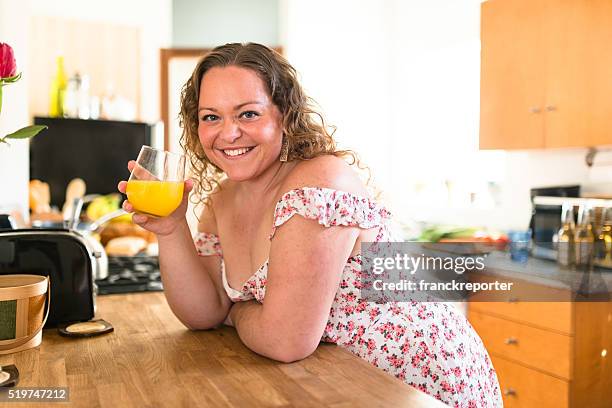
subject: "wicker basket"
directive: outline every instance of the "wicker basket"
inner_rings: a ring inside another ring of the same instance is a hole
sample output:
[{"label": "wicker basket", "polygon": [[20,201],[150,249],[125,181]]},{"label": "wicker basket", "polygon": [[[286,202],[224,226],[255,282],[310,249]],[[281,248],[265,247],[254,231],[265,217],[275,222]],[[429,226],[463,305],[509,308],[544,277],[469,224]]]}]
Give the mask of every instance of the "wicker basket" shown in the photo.
[{"label": "wicker basket", "polygon": [[19,274],[20,275],[0,275],[0,354],[8,354],[39,346],[42,339],[42,329],[48,317],[50,302],[50,283],[49,278],[44,276]]}]

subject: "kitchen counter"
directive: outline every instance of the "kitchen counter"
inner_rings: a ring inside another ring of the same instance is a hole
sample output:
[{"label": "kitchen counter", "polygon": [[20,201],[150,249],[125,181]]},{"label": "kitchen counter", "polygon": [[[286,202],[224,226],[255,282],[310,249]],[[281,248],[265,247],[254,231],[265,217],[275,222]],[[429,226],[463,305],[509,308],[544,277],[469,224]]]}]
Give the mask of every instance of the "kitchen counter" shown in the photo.
[{"label": "kitchen counter", "polygon": [[[279,363],[253,353],[243,345],[234,329],[227,327],[204,331],[189,331],[174,317],[161,292],[102,296],[97,298],[97,315],[114,325],[115,332],[95,337],[81,339],[61,337],[55,329],[44,330],[41,347],[14,354],[0,356],[0,365],[15,364],[21,373],[18,387],[69,387],[70,405],[87,407],[198,406],[256,406],[405,407],[444,406],[443,404],[333,344],[321,344],[313,355],[301,361],[289,364]],[[40,407],[41,403],[31,403],[32,407]]]},{"label": "kitchen counter", "polygon": [[549,287],[589,295],[610,295],[612,291],[612,270],[596,267],[589,273],[573,269],[563,269],[557,263],[553,261],[529,257],[528,262],[522,263],[512,261],[506,252],[492,252],[487,257],[485,274],[501,278],[515,279]]}]

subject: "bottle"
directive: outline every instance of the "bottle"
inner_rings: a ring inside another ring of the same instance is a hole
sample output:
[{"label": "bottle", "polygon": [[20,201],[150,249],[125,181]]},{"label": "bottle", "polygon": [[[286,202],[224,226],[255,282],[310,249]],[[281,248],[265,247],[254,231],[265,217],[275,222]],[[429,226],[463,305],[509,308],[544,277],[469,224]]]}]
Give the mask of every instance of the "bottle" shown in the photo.
[{"label": "bottle", "polygon": [[563,203],[561,218],[562,226],[557,235],[557,263],[563,267],[570,267],[575,263],[574,246],[575,225],[573,205],[569,203]]},{"label": "bottle", "polygon": [[578,223],[574,234],[575,250],[575,265],[578,267],[590,267],[593,256],[594,240],[594,235],[591,222],[593,212],[592,209],[584,205],[579,206]]},{"label": "bottle", "polygon": [[78,118],[78,103],[79,89],[81,85],[81,78],[78,72],[77,72],[67,81],[67,85],[64,96],[63,112],[63,116],[67,118]]},{"label": "bottle", "polygon": [[81,119],[90,119],[90,98],[89,89],[90,87],[89,76],[85,74],[81,76],[81,82],[78,91],[77,101],[78,105],[78,117]]},{"label": "bottle", "polygon": [[57,57],[57,67],[55,76],[52,81],[50,93],[49,116],[52,117],[63,117],[64,97],[67,84],[66,75],[64,69],[64,61],[62,56]]},{"label": "bottle", "polygon": [[602,216],[602,225],[599,233],[598,240],[599,245],[597,249],[597,259],[600,264],[607,267],[612,266],[612,208],[604,208]]}]

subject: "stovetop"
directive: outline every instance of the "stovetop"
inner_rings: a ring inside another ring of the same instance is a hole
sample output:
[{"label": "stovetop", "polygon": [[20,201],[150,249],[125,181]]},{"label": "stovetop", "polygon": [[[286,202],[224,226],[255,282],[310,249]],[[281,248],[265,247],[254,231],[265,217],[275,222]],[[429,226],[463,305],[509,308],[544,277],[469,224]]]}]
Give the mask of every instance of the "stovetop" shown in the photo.
[{"label": "stovetop", "polygon": [[163,287],[161,281],[158,258],[149,256],[119,257],[113,256],[109,256],[108,260],[109,268],[108,278],[96,280],[99,295],[121,293],[141,292],[152,291],[162,291]]}]

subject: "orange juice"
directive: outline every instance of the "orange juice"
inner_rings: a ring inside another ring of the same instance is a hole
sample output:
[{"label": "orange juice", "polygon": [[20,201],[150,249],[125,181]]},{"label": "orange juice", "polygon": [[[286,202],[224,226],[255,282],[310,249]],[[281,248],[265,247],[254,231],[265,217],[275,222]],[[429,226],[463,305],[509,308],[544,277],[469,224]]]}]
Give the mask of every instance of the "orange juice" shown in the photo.
[{"label": "orange juice", "polygon": [[182,182],[161,181],[141,180],[129,180],[127,184],[126,192],[129,201],[136,211],[157,216],[168,216],[178,207],[182,199],[184,183]]}]

